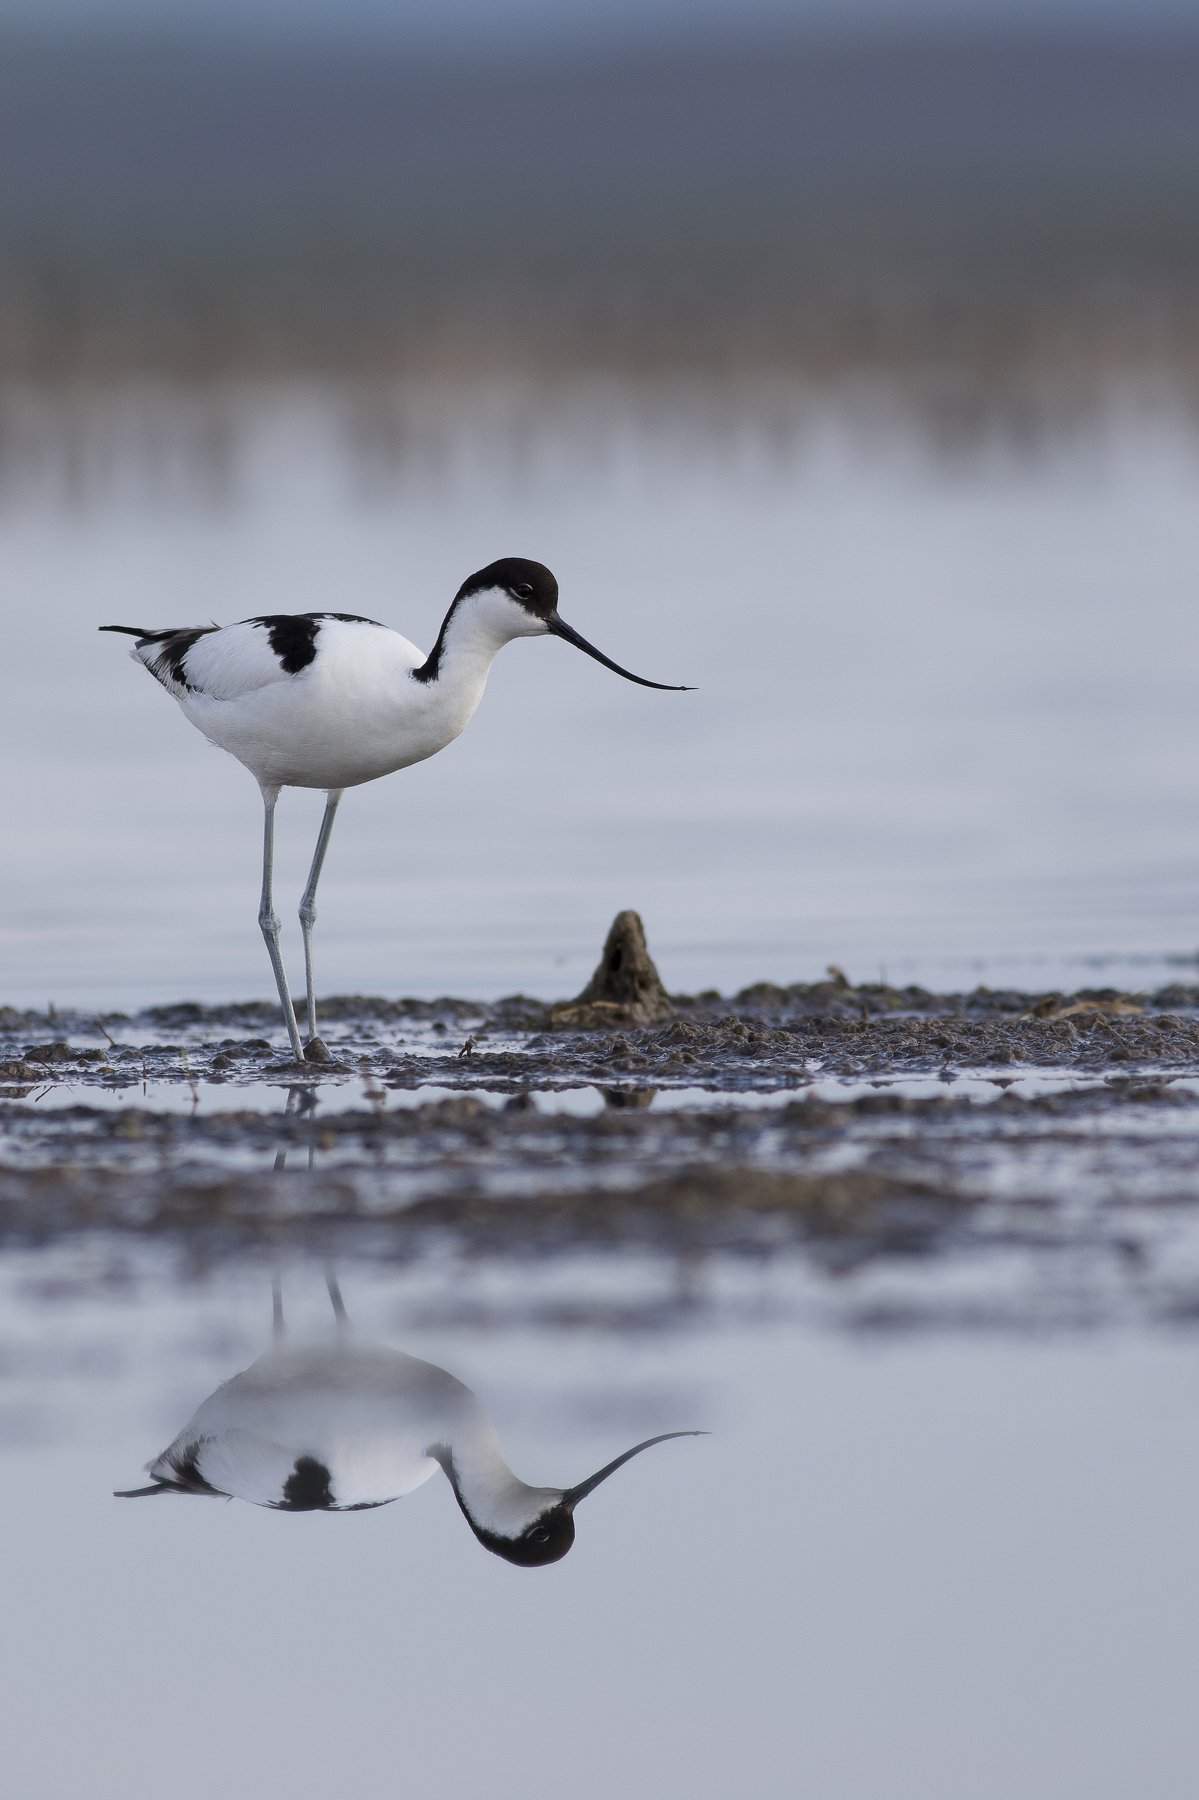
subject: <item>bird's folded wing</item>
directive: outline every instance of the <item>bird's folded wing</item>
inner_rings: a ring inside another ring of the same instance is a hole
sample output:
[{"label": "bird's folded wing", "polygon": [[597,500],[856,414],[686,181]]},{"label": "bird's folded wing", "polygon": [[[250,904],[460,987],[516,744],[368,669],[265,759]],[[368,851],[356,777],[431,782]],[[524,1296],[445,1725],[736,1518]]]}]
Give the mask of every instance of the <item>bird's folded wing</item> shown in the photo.
[{"label": "bird's folded wing", "polygon": [[217,1434],[176,1441],[147,1471],[156,1479],[236,1497],[258,1505],[277,1506],[284,1502],[287,1484],[304,1453],[248,1431],[231,1428]]},{"label": "bird's folded wing", "polygon": [[139,644],[135,652],[154,676],[177,697],[190,693],[216,700],[234,700],[267,687],[295,679],[272,648],[268,630],[252,620],[213,630],[182,630],[156,641]]}]

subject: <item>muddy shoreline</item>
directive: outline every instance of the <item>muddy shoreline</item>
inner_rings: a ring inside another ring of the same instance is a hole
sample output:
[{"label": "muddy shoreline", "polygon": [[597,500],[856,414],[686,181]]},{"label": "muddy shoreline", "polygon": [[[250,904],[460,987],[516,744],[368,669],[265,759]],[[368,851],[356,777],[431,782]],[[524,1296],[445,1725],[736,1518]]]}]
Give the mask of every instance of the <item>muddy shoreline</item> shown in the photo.
[{"label": "muddy shoreline", "polygon": [[1007,1272],[1004,1305],[981,1291],[962,1305],[968,1322],[1114,1321],[1132,1314],[1170,1328],[1199,1323],[1199,989],[1177,985],[1145,995],[1093,989],[1070,995],[854,987],[834,975],[821,984],[673,998],[659,1023],[631,1024],[601,1012],[587,1027],[540,1002],[330,1000],[321,1013],[334,1064],[301,1068],[280,1055],[274,1010],[266,1005],[161,1007],[127,1017],[0,1011],[0,1243],[36,1253],[69,1243],[166,1247],[182,1267],[296,1251],[397,1263],[542,1266],[579,1255],[787,1266],[851,1294],[862,1271],[903,1271],[904,1305],[858,1297],[857,1312],[900,1323],[945,1313],[930,1300],[960,1268]]},{"label": "muddy shoreline", "polygon": [[207,1007],[192,1003],[149,1008],[135,1014],[25,1011],[0,1006],[0,1094],[45,1082],[122,1085],[144,1080],[211,1081],[301,1080],[318,1085],[364,1073],[397,1085],[439,1084],[510,1091],[572,1082],[697,1083],[721,1092],[802,1085],[816,1073],[844,1075],[1013,1067],[1051,1067],[1081,1070],[1199,1068],[1199,987],[1177,983],[1149,993],[1130,994],[1107,988],[1041,994],[983,988],[941,996],[918,987],[854,986],[842,979],[783,987],[760,982],[728,1000],[717,994],[672,997],[666,1018],[644,1025],[617,1004],[544,1003],[518,995],[490,1004],[451,998],[429,1001],[348,996],[321,1002],[321,1025],[334,1057],[332,1066],[298,1065],[280,1049],[277,1007],[263,1002]]}]

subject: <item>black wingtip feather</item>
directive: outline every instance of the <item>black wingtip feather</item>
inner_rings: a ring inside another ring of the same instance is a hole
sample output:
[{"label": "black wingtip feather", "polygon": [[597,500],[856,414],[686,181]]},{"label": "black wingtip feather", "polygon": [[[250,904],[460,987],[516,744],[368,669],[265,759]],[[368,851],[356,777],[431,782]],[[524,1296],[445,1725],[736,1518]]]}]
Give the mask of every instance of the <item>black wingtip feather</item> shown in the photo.
[{"label": "black wingtip feather", "polygon": [[140,638],[144,638],[154,635],[145,628],[117,625],[105,625],[97,628],[100,632],[109,632],[125,634]]}]

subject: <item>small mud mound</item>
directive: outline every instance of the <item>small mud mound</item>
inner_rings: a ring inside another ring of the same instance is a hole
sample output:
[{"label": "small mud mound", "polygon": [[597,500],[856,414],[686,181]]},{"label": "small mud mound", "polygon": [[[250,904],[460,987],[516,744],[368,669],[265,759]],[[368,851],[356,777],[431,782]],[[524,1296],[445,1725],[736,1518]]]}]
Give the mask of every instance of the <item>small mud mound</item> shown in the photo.
[{"label": "small mud mound", "polygon": [[643,922],[637,911],[625,910],[618,914],[609,931],[599,964],[586,987],[574,1000],[552,1009],[549,1022],[551,1028],[581,1030],[648,1025],[672,1016],[675,1011],[648,950]]}]

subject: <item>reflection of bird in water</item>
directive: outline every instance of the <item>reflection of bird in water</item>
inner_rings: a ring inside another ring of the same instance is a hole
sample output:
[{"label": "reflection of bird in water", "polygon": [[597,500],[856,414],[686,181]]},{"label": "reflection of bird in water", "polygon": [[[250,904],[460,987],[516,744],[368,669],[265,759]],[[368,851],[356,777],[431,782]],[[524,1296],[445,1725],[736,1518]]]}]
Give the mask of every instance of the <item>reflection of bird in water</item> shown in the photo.
[{"label": "reflection of bird in water", "polygon": [[135,636],[133,654],[178,702],[186,717],[214,743],[239,759],[258,780],[266,809],[260,918],[292,1050],[298,1061],[305,1057],[284,968],[272,895],[274,810],[281,787],[294,786],[327,791],[327,803],[299,913],[304,942],[309,1060],[330,1060],[316,1029],[311,943],[316,889],[342,791],[429,758],[461,734],[481,699],[493,658],[506,643],[518,637],[554,634],[629,680],[655,689],[666,686],[634,675],[605,657],[559,617],[557,580],[543,564],[505,557],[468,578],[453,601],[429,657],[398,633],[358,616],[330,612],[262,616],[226,626],[155,629],[115,625],[100,628]]},{"label": "reflection of bird in water", "polygon": [[[354,1341],[346,1331],[326,1345],[292,1346],[281,1339],[281,1307],[276,1299],[276,1342],[269,1351],[210,1395],[167,1449],[146,1466],[153,1485],[119,1494],[118,1498],[178,1493],[235,1497],[282,1511],[355,1511],[387,1504],[416,1489],[440,1467],[450,1481],[463,1514],[482,1545],[511,1562],[532,1567],[564,1557],[574,1541],[574,1508],[632,1456],[655,1444],[697,1432],[668,1432],[639,1443],[572,1488],[529,1486],[512,1472],[503,1455],[496,1432],[475,1394],[449,1372],[387,1346]],[[339,1291],[329,1284],[340,1325],[346,1322]]]}]

